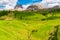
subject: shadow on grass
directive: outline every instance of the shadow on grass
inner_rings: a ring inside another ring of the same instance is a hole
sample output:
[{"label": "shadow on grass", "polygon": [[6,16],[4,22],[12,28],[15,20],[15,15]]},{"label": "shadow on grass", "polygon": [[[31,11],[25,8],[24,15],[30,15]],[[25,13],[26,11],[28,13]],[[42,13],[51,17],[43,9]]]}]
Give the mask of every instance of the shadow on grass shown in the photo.
[{"label": "shadow on grass", "polygon": [[57,16],[50,16],[52,17],[48,17],[44,19],[41,19],[41,21],[47,20],[51,20],[58,19],[60,18],[60,15],[59,17]]},{"label": "shadow on grass", "polygon": [[58,34],[59,28],[60,25],[58,25],[54,27],[54,31],[53,32],[49,34],[49,36],[48,40],[58,40],[58,36],[57,38]]},{"label": "shadow on grass", "polygon": [[35,15],[34,12],[24,11],[14,11],[14,17],[18,19],[23,19],[25,17],[31,16]]}]

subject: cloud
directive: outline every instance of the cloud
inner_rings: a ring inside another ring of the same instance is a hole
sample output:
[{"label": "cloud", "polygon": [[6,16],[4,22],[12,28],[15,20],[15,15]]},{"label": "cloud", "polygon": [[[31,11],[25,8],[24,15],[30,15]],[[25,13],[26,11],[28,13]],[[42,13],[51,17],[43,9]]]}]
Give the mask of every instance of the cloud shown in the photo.
[{"label": "cloud", "polygon": [[[38,4],[42,5],[42,7],[48,8],[58,5],[60,5],[60,0],[42,0],[42,1],[34,3],[31,3],[23,6],[28,7],[28,5],[33,4]],[[37,0],[33,0],[31,1],[35,1]]]},{"label": "cloud", "polygon": [[10,9],[14,8],[14,7],[16,4],[18,0],[0,0],[0,6],[4,6],[5,7],[1,9]]},{"label": "cloud", "polygon": [[[0,9],[13,9],[15,6],[18,0],[0,0]],[[36,1],[36,5],[37,4],[40,4],[44,7],[49,8],[47,7],[52,7],[56,5],[60,5],[60,0],[43,0],[39,2],[38,3],[39,0],[38,1],[36,0],[31,0],[35,2]],[[23,6],[25,10],[29,5],[33,4],[35,3],[29,3],[31,4],[27,3],[28,4],[24,5]]]},{"label": "cloud", "polygon": [[45,7],[52,7],[56,5],[60,5],[60,0],[42,0],[42,2],[40,2],[41,5]]},{"label": "cloud", "polygon": [[22,5],[23,7],[23,9],[25,9],[32,4],[28,4],[26,5]]}]

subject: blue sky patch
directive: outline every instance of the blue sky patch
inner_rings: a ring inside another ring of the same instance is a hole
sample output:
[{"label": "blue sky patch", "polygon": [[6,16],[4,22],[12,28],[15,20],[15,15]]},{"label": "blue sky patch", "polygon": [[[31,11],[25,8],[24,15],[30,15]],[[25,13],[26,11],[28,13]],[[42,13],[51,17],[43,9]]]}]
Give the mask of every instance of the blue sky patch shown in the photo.
[{"label": "blue sky patch", "polygon": [[39,2],[43,0],[18,0],[17,4],[21,4],[24,5],[32,3]]}]

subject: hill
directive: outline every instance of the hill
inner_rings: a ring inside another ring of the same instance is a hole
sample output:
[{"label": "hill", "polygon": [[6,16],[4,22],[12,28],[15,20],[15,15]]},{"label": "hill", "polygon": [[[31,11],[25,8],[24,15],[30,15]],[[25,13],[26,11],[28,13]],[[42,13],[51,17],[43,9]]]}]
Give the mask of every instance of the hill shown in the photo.
[{"label": "hill", "polygon": [[[46,10],[37,11],[37,12],[33,11],[30,12],[30,11],[0,11],[0,40],[49,40],[49,37],[52,40],[52,39],[57,39],[60,40],[60,26],[59,26],[58,32],[55,32],[56,31],[55,26],[57,26],[60,25],[60,11],[59,12],[58,11],[51,11],[51,10],[48,10],[48,11]],[[12,18],[11,20],[5,20],[5,18],[9,18],[9,19]],[[59,10],[57,9],[57,10]],[[5,16],[7,16],[5,17]],[[56,35],[58,35],[56,36]],[[56,33],[57,33],[57,34]],[[53,37],[52,36],[53,36]],[[51,38],[50,37],[51,37]]]}]

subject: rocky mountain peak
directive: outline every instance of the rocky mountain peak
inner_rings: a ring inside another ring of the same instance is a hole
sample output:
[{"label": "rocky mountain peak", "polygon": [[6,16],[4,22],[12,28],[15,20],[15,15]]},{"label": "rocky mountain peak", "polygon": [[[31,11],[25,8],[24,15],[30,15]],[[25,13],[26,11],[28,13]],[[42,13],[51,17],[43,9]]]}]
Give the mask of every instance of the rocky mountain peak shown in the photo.
[{"label": "rocky mountain peak", "polygon": [[21,5],[16,5],[14,9],[18,8],[16,9],[20,8],[23,8],[23,6]]},{"label": "rocky mountain peak", "polygon": [[36,11],[44,8],[40,5],[38,4],[34,4],[29,6],[28,5],[27,10],[31,10]]}]

